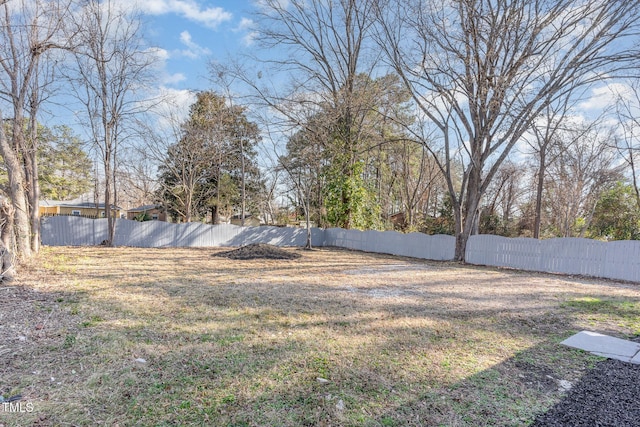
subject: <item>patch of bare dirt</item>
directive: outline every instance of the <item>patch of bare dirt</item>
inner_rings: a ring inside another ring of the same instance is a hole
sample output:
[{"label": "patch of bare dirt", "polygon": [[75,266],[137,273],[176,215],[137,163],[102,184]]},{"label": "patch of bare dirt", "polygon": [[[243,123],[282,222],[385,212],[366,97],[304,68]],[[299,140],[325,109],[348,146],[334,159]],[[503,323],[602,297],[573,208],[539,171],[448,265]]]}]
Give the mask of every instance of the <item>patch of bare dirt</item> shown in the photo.
[{"label": "patch of bare dirt", "polygon": [[[29,268],[20,272],[23,275],[14,282],[0,284],[0,375],[0,395],[5,399],[15,397],[24,401],[40,401],[48,399],[41,386],[58,377],[60,361],[68,356],[65,340],[75,339],[75,330],[77,330],[77,320],[68,314],[64,306],[77,297],[68,293],[52,291],[45,285],[51,278],[43,275],[41,270]],[[43,284],[37,288],[32,285],[38,280]],[[3,412],[0,406],[0,415]]]},{"label": "patch of bare dirt", "polygon": [[275,260],[288,260],[297,259],[302,256],[298,253],[290,251],[272,245],[257,243],[255,244],[249,244],[233,250],[217,253],[213,255],[236,260],[270,259]]}]

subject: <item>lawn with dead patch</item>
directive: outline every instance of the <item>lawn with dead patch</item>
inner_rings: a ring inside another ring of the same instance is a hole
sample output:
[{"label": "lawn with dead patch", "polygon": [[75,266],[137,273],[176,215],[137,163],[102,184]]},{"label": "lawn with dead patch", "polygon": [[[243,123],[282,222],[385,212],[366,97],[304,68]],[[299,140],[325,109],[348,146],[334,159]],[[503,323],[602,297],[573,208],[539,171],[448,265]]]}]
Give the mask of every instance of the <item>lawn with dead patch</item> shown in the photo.
[{"label": "lawn with dead patch", "polygon": [[636,285],[591,279],[550,276],[329,249],[309,251],[285,249],[298,259],[239,260],[213,256],[224,249],[44,248],[38,262],[22,272],[13,283],[0,286],[0,396],[20,395],[33,405],[33,412],[12,413],[0,411],[0,425],[80,425],[379,426],[439,426],[526,425],[560,398],[560,379],[575,383],[599,358],[557,344],[573,333],[586,329],[625,338],[640,334],[640,288]]}]

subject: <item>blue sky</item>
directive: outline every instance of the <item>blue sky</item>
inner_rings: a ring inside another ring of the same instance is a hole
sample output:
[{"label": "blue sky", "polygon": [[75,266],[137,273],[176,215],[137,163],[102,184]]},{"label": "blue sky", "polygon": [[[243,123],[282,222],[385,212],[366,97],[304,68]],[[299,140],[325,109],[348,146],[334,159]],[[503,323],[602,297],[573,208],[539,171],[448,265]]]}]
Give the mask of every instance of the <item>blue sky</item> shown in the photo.
[{"label": "blue sky", "polygon": [[[209,81],[207,64],[211,61],[224,62],[230,57],[256,48],[252,39],[254,29],[252,15],[260,0],[137,0],[144,17],[144,33],[149,43],[158,49],[161,60],[158,79],[161,88],[172,95],[169,102],[186,113],[190,104],[196,100],[193,91],[209,89],[212,87]],[[613,101],[612,84],[602,84],[589,91],[587,98],[578,106],[582,116],[596,116]],[[113,0],[127,3],[132,0]],[[518,147],[525,152],[528,148]]]},{"label": "blue sky", "polygon": [[[173,112],[186,116],[190,106],[195,100],[195,91],[211,89],[213,87],[208,78],[208,64],[213,60],[224,62],[230,57],[246,49],[250,50],[255,48],[251,40],[253,33],[251,15],[256,0],[109,0],[116,6],[129,11],[133,5],[142,12],[142,34],[147,45],[154,48],[157,52],[158,62],[154,68],[157,86],[152,88],[148,95],[152,98],[162,95],[166,96],[166,103]],[[85,111],[82,105],[62,91],[51,103],[43,109],[40,119],[43,124],[49,126],[64,124],[69,126],[83,139],[90,140],[89,129],[82,124]],[[158,124],[162,125],[162,118],[158,118]],[[163,112],[161,103],[159,111]]]},{"label": "blue sky", "polygon": [[[159,88],[170,95],[171,104],[186,113],[190,104],[195,100],[193,91],[211,89],[212,85],[208,79],[208,63],[213,60],[224,63],[230,57],[257,49],[252,39],[255,28],[252,20],[254,11],[261,0],[110,0],[128,9],[134,3],[143,13],[143,33],[149,45],[157,49],[159,61],[156,71]],[[596,114],[613,101],[610,84],[602,84],[590,91],[588,98],[579,106],[585,115]],[[73,120],[62,113],[56,112],[52,120]]]},{"label": "blue sky", "polygon": [[[115,5],[127,10],[133,6],[142,12],[142,24],[141,33],[148,45],[156,50],[158,61],[154,68],[157,87],[151,89],[150,96],[164,95],[172,106],[186,115],[189,107],[195,100],[194,91],[211,89],[212,85],[208,78],[208,65],[212,60],[224,62],[230,57],[243,51],[255,48],[252,42],[253,24],[251,13],[257,0],[109,0]],[[85,135],[82,126],[78,125],[75,109],[83,108],[62,96],[62,100],[57,99],[57,104],[44,113],[41,119],[45,125],[54,125],[62,123],[72,126],[81,135]],[[63,104],[68,108],[57,108]]]},{"label": "blue sky", "polygon": [[[223,62],[233,55],[255,48],[252,42],[253,28],[252,14],[260,0],[137,0],[144,15],[144,33],[150,44],[159,49],[161,59],[159,81],[161,86],[172,91],[180,91],[209,89],[207,64],[212,60]],[[611,90],[606,83],[591,91],[591,97],[580,106],[582,110],[600,110],[612,101]],[[116,0],[127,4],[132,0]]]},{"label": "blue sky", "polygon": [[140,5],[144,15],[145,24],[144,28],[145,34],[150,44],[159,48],[164,61],[163,74],[160,78],[162,85],[174,89],[208,89],[207,72],[207,63],[212,60],[224,61],[230,55],[251,47],[252,26],[251,13],[253,6],[253,0],[141,0]]}]

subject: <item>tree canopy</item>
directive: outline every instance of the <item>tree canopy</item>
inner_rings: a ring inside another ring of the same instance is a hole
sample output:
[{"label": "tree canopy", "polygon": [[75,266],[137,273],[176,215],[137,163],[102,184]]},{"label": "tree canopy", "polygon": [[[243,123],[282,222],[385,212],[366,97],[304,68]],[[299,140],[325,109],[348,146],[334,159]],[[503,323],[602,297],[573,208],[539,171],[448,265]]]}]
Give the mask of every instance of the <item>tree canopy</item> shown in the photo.
[{"label": "tree canopy", "polygon": [[39,133],[40,142],[38,155],[39,163],[39,178],[41,189],[41,194],[44,199],[59,200],[68,200],[76,198],[88,192],[92,187],[92,178],[93,162],[82,146],[82,141],[72,131],[68,126],[59,126],[52,129],[42,129]]},{"label": "tree canopy", "polygon": [[[170,213],[183,221],[189,222],[196,218],[204,218],[210,213],[212,222],[217,223],[221,214],[228,217],[241,210],[243,202],[248,202],[249,210],[255,213],[258,194],[264,189],[256,161],[256,144],[260,141],[259,131],[256,125],[247,119],[244,107],[229,104],[227,99],[211,91],[198,92],[196,102],[191,106],[188,119],[182,124],[180,139],[168,147],[164,161],[159,167],[161,187],[158,194],[159,198],[167,203],[167,207]],[[243,185],[246,191],[243,199],[242,194]]]}]

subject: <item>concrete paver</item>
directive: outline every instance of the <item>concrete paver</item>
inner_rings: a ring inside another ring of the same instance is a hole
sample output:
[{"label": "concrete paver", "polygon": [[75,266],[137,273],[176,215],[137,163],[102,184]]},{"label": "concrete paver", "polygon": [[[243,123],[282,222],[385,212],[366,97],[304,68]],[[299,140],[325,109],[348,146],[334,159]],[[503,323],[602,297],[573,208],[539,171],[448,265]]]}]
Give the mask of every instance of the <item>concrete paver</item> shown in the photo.
[{"label": "concrete paver", "polygon": [[588,331],[582,331],[561,342],[561,344],[591,352],[596,355],[631,363],[640,364],[640,343],[638,343]]}]

